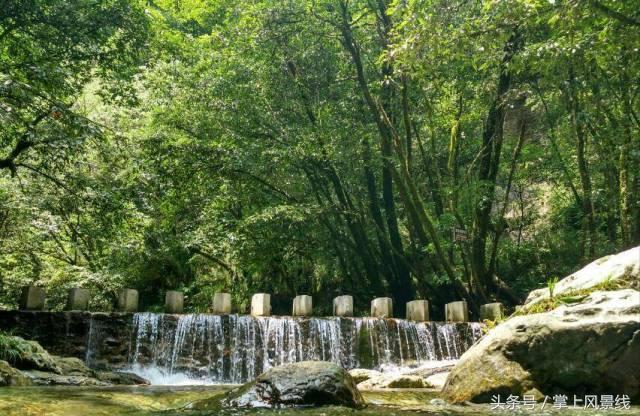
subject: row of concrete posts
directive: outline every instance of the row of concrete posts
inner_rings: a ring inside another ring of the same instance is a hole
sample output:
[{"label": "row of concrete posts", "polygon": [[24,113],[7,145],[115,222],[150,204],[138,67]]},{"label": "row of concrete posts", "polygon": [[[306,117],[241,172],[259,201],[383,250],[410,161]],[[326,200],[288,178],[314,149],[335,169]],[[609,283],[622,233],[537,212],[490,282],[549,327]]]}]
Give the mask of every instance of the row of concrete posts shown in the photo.
[{"label": "row of concrete posts", "polygon": [[[20,303],[20,309],[29,310],[40,310],[44,309],[46,295],[44,289],[36,286],[23,287]],[[445,320],[449,322],[469,322],[467,301],[457,301],[445,304]],[[88,309],[90,294],[87,289],[79,288],[69,289],[66,309],[83,311]],[[429,304],[427,300],[416,300],[406,303],[406,319],[414,321],[429,321]],[[124,289],[119,292],[117,310],[124,312],[137,312],[139,298],[138,291],[134,289]],[[271,294],[259,293],[253,295],[251,302],[251,316],[271,316]],[[384,297],[371,300],[371,317],[388,318],[393,317],[393,302],[391,298]],[[354,313],[353,302],[353,297],[349,295],[342,295],[333,299],[333,316],[344,317],[352,317]],[[184,296],[182,292],[176,291],[167,291],[165,297],[165,312],[175,314],[183,313],[184,308]],[[293,299],[292,316],[311,316],[313,311],[312,297],[307,295],[299,295]],[[213,297],[212,310],[213,314],[230,314],[232,310],[231,294],[227,293],[215,293]],[[489,303],[480,307],[480,320],[490,320],[494,321],[503,318],[503,309],[501,303]]]}]

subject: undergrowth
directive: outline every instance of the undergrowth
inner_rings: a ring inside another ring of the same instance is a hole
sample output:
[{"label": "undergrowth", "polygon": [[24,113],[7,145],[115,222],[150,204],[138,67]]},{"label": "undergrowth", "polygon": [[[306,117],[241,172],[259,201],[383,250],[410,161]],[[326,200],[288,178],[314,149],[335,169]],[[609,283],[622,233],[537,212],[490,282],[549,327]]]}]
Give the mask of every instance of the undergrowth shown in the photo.
[{"label": "undergrowth", "polygon": [[14,336],[9,333],[4,331],[0,331],[0,359],[11,363],[15,363],[20,360],[31,351],[32,347],[30,344],[21,338]]}]

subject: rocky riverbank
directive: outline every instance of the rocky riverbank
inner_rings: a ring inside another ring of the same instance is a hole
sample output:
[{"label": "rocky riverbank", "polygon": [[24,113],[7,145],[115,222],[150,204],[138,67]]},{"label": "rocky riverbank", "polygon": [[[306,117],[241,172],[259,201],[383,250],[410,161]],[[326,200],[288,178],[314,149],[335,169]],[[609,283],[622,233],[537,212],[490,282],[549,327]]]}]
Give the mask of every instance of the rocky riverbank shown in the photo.
[{"label": "rocky riverbank", "polygon": [[88,368],[83,361],[75,357],[62,357],[49,354],[40,344],[35,341],[25,340],[19,337],[3,335],[0,344],[0,356],[6,360],[0,360],[0,386],[64,385],[79,386],[146,385],[148,381],[132,373],[108,371],[98,371]]},{"label": "rocky riverbank", "polygon": [[530,395],[537,399],[558,394],[570,396],[599,395],[628,396],[632,402],[640,399],[640,293],[637,288],[640,277],[640,246],[622,253],[601,259],[560,281],[553,287],[532,292],[527,301],[517,314],[491,330],[483,339],[464,354],[449,376],[443,391],[444,397],[451,402],[489,402],[493,396]]}]

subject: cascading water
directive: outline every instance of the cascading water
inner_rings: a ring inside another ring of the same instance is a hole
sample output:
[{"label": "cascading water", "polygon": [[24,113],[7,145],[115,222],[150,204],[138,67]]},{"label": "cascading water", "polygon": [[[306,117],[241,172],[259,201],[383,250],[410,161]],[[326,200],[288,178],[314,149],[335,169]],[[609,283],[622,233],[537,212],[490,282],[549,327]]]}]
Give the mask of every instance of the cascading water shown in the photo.
[{"label": "cascading water", "polygon": [[483,335],[480,323],[455,324],[430,322],[420,323],[396,319],[358,318],[305,318],[194,314],[172,315],[149,313],[136,313],[133,318],[133,327],[128,358],[130,369],[158,383],[177,384],[182,382],[195,383],[241,383],[252,379],[269,368],[281,364],[305,360],[320,360],[336,362],[346,368],[382,368],[386,366],[404,367],[424,364],[432,361],[456,359]]}]

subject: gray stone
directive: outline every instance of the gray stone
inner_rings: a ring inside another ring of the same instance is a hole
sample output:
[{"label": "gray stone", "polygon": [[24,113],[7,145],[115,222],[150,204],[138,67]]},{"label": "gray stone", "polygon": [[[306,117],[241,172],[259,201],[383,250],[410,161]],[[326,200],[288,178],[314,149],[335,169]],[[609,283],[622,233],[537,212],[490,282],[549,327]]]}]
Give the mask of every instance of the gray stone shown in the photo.
[{"label": "gray stone", "polygon": [[95,377],[95,372],[86,366],[83,361],[78,358],[74,357],[66,357],[52,356],[59,368],[61,369],[62,375],[69,376]]},{"label": "gray stone", "polygon": [[123,312],[138,312],[138,302],[139,298],[138,291],[134,289],[122,289],[119,293],[118,297],[118,301],[117,310]]},{"label": "gray stone", "polygon": [[89,386],[106,387],[111,385],[110,383],[104,382],[92,377],[73,375],[61,375],[53,373],[36,370],[22,371],[22,373],[29,378],[32,383],[36,385],[52,386],[56,385],[73,386]]},{"label": "gray stone", "polygon": [[406,303],[406,319],[416,321],[423,322],[429,320],[429,306],[428,301],[424,300],[415,300]]},{"label": "gray stone", "polygon": [[480,310],[480,321],[488,320],[493,321],[497,321],[503,319],[504,314],[503,313],[503,308],[502,304],[498,302],[488,303],[490,304],[481,305]]},{"label": "gray stone", "polygon": [[445,304],[445,320],[448,322],[468,322],[468,307],[466,301],[457,301]]},{"label": "gray stone", "polygon": [[251,305],[251,315],[256,316],[270,316],[271,312],[270,298],[270,294],[258,293],[253,295]]},{"label": "gray stone", "polygon": [[212,313],[217,314],[230,314],[232,309],[231,299],[231,295],[228,293],[215,293],[213,299],[212,309]]},{"label": "gray stone", "polygon": [[97,371],[95,377],[96,379],[100,381],[115,385],[150,385],[149,381],[133,373],[116,371]]},{"label": "gray stone", "polygon": [[304,406],[336,405],[357,408],[364,407],[365,403],[352,378],[346,370],[334,363],[319,361],[304,361],[271,368],[261,375],[253,382],[244,385],[229,392],[222,401],[222,407],[247,408],[270,408]]},{"label": "gray stone", "polygon": [[307,295],[299,295],[294,298],[293,302],[293,306],[292,315],[295,316],[312,316],[312,297]]},{"label": "gray stone", "polygon": [[164,309],[166,313],[173,314],[179,314],[183,313],[184,307],[184,293],[177,291],[167,291],[165,297],[165,307]]},{"label": "gray stone", "polygon": [[377,298],[371,301],[371,316],[381,318],[390,318],[393,316],[393,312],[392,299],[387,297]]},{"label": "gray stone", "polygon": [[505,394],[520,395],[531,394],[539,398],[549,395],[559,394],[583,396],[587,394],[627,394],[633,403],[640,399],[640,292],[632,289],[615,291],[595,291],[579,303],[562,305],[551,311],[510,318],[492,329],[487,335],[464,354],[449,376],[443,391],[444,398],[453,402],[490,402],[492,395]]},{"label": "gray stone", "polygon": [[340,317],[353,317],[353,297],[349,295],[342,295],[334,298],[333,303],[333,315]]},{"label": "gray stone", "polygon": [[26,286],[22,288],[22,290],[19,305],[20,310],[43,310],[45,306],[46,294],[44,289],[40,287],[34,286]]},{"label": "gray stone", "polygon": [[90,293],[89,290],[81,288],[73,288],[68,291],[67,303],[65,309],[65,310],[72,311],[83,311],[88,310],[88,306],[90,297]]},{"label": "gray stone", "polygon": [[[614,255],[606,256],[594,261],[583,268],[557,282],[554,287],[554,296],[574,291],[589,289],[605,283],[618,285],[617,289],[630,288],[640,290],[640,246],[638,246]],[[521,310],[526,311],[536,304],[550,298],[550,292],[548,287],[544,287],[530,292]]]}]

